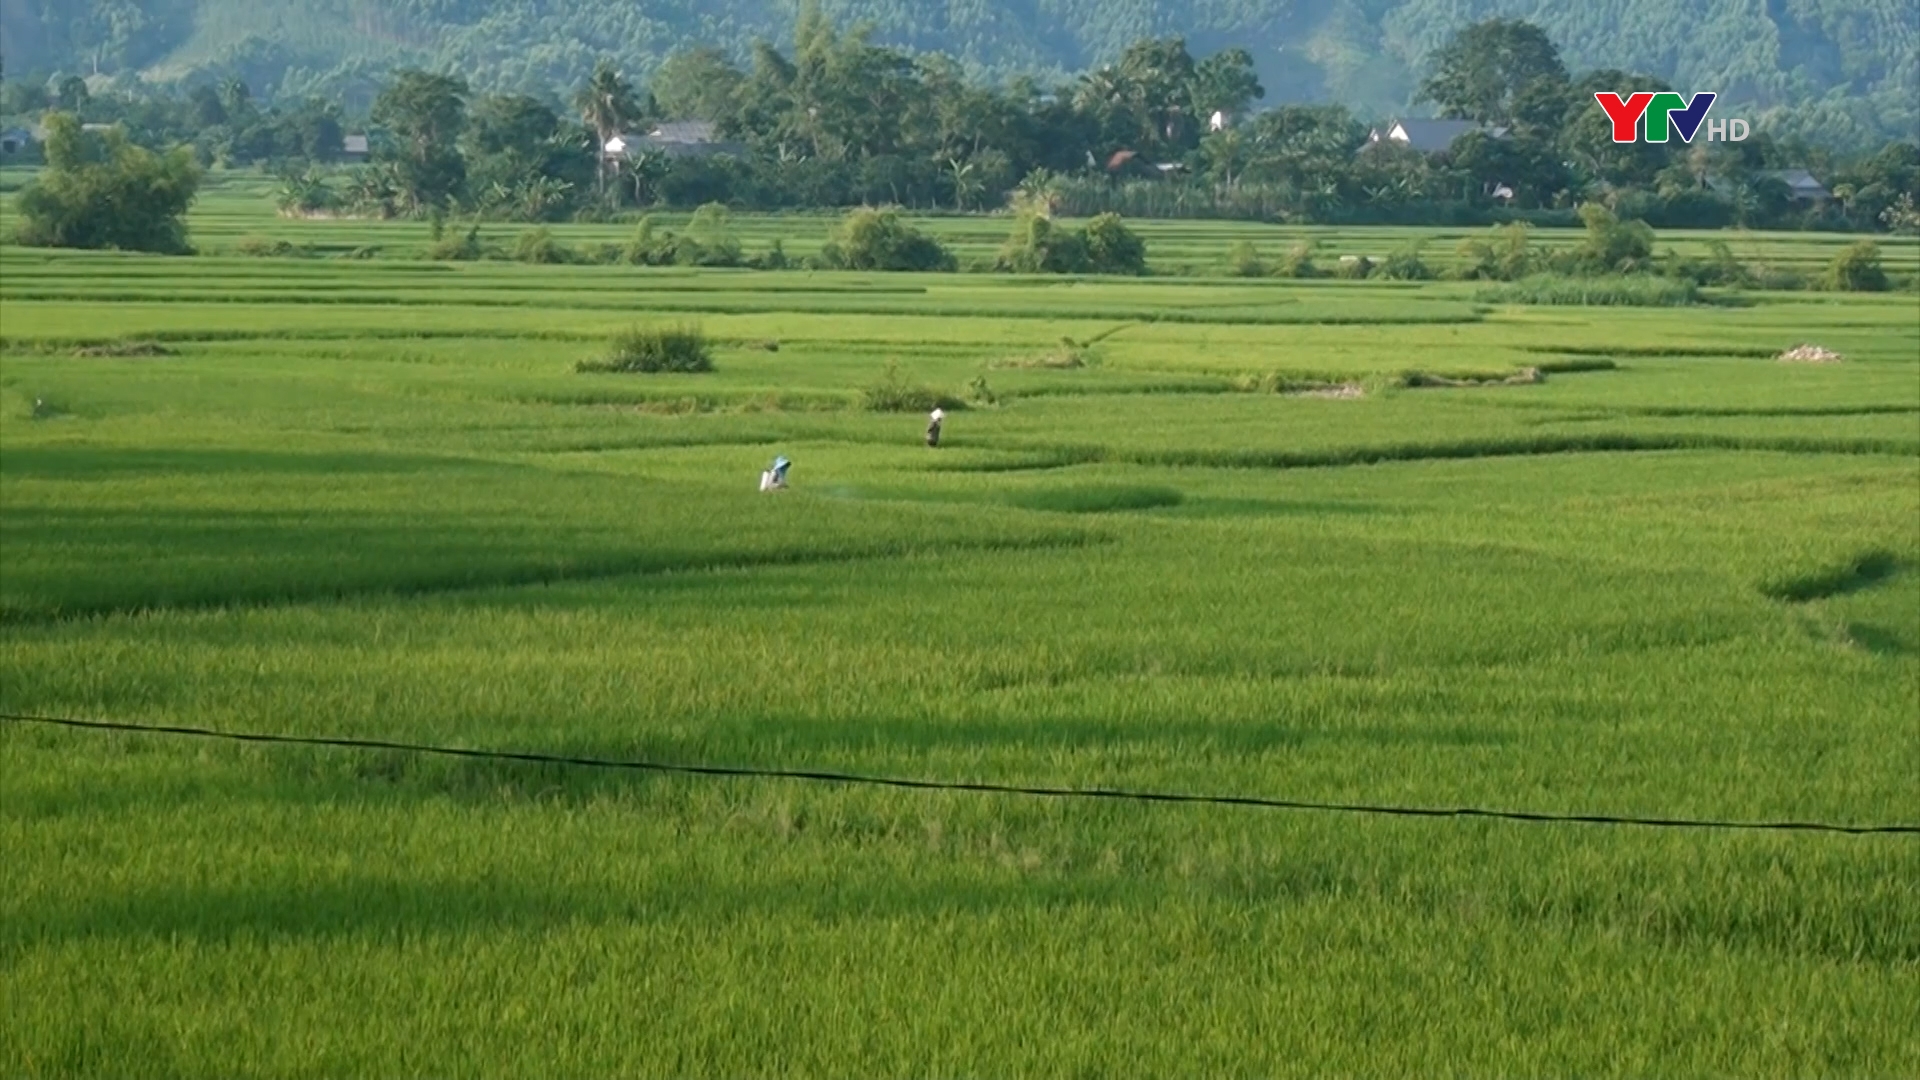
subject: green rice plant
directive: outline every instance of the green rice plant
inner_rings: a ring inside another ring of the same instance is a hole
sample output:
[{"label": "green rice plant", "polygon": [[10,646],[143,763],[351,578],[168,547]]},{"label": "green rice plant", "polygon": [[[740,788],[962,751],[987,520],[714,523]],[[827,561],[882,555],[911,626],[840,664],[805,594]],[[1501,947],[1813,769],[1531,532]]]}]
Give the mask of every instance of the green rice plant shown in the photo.
[{"label": "green rice plant", "polygon": [[[593,758],[1313,801],[1748,820],[1910,821],[1920,660],[1920,414],[1912,294],[1755,293],[1750,306],[1478,308],[1471,285],[1310,279],[902,277],[480,262],[176,259],[0,248],[0,710]],[[7,726],[0,728],[1,1059],[29,1075],[377,1075],[396,1071],[590,1075],[952,1073],[1112,1075],[1462,1072],[1907,1075],[1920,853],[1905,837],[1620,828],[990,795]],[[1212,270],[1237,239],[1277,251],[1311,237],[1327,259],[1458,239],[1444,230],[1338,230],[1195,221],[1137,222],[1156,267]],[[424,248],[426,222],[274,221],[265,182],[213,189],[192,224],[213,251],[254,232],[327,251]],[[698,379],[580,378],[553,356],[604,345],[636,312],[736,347]],[[921,417],[867,409],[863,390],[891,356],[887,383],[968,389],[939,453],[924,449]],[[1816,275],[1847,241],[1816,234],[1741,234],[1738,257]],[[831,218],[738,216],[742,244],[813,253]],[[1006,219],[907,219],[964,258],[991,257]],[[623,243],[632,224],[555,226],[567,246]],[[1097,345],[1098,366],[993,366]],[[794,461],[787,491],[761,496],[754,479],[778,455]],[[1774,363],[1799,341],[1843,353],[1842,364]],[[1911,273],[1920,245],[1887,240],[1884,266]],[[1707,258],[1711,236],[1664,236],[1684,258]],[[1578,245],[1576,232],[1536,229],[1537,251]],[[1415,392],[1392,385],[1410,367],[1443,384]],[[1498,385],[1529,366],[1547,382]]]}]

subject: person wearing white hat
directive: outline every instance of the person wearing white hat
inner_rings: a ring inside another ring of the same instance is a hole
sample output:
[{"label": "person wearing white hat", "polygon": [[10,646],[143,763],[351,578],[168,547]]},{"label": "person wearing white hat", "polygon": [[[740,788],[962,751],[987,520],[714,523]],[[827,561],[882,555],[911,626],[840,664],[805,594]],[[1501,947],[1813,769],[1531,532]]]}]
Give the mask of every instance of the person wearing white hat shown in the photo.
[{"label": "person wearing white hat", "polygon": [[763,472],[760,479],[760,491],[767,492],[786,489],[786,473],[792,463],[785,456],[778,456],[774,461],[771,467]]},{"label": "person wearing white hat", "polygon": [[930,413],[930,421],[926,434],[926,442],[929,447],[938,447],[939,443],[941,427],[945,415],[943,410],[937,407]]}]

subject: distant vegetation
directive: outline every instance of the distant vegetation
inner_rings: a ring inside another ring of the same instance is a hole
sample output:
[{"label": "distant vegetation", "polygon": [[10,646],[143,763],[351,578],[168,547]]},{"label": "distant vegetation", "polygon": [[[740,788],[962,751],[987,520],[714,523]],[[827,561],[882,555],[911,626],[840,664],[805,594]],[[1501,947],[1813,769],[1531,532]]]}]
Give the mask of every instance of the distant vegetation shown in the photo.
[{"label": "distant vegetation", "polygon": [[[1644,72],[1687,91],[1715,90],[1730,113],[1762,121],[1782,135],[1807,135],[1859,148],[1915,133],[1920,53],[1907,0],[1798,0],[1793,4],[1720,5],[1706,0],[1517,7],[1492,0],[1390,0],[1336,4],[1243,0],[1204,4],[1159,0],[1128,4],[1036,4],[1004,0],[940,6],[938,18],[909,0],[832,0],[825,5],[836,18],[872,21],[874,40],[919,55],[943,53],[998,80],[1029,74],[1047,84],[1112,63],[1136,40],[1174,35],[1245,47],[1275,102],[1342,102],[1369,116],[1401,111],[1411,101],[1449,34],[1475,19],[1524,11],[1565,47],[1576,67]],[[364,111],[388,70],[406,66],[462,73],[481,91],[563,99],[603,56],[644,79],[701,46],[738,63],[750,57],[759,41],[786,43],[796,37],[796,5],[763,0],[658,0],[642,5],[616,0],[531,5],[493,0],[12,0],[0,7],[0,43],[11,74],[75,72],[113,77],[139,72],[191,81],[235,77],[283,99],[319,95]]]},{"label": "distant vegetation", "polygon": [[[1741,143],[1614,144],[1593,92],[1668,89],[1656,75],[1569,68],[1552,35],[1534,24],[1495,19],[1458,29],[1433,52],[1415,92],[1422,106],[1481,127],[1426,153],[1389,140],[1373,145],[1361,113],[1342,105],[1255,106],[1277,97],[1255,52],[1237,46],[1206,53],[1177,37],[1138,37],[1110,62],[1061,83],[980,81],[946,58],[886,48],[864,31],[840,28],[809,4],[787,49],[761,43],[744,55],[710,48],[678,52],[641,81],[605,57],[564,89],[500,94],[469,78],[421,69],[361,73],[365,94],[316,99],[282,92],[264,106],[240,79],[183,83],[179,92],[140,83],[34,78],[7,84],[0,112],[32,118],[54,107],[94,123],[119,123],[133,142],[159,150],[189,143],[202,165],[260,165],[284,178],[279,204],[289,216],[424,217],[459,214],[536,223],[613,217],[637,209],[723,204],[740,210],[894,205],[959,212],[1040,206],[1045,216],[1220,217],[1314,223],[1485,224],[1512,219],[1570,225],[1579,206],[1601,201],[1620,217],[1662,227],[1810,228],[1857,231],[1920,231],[1920,140],[1854,139],[1845,152],[1763,132]],[[691,155],[641,148],[622,160],[602,160],[596,149],[613,136],[688,117],[710,122],[721,146]],[[371,124],[371,161],[342,177],[320,167],[340,157],[343,131]],[[1812,167],[1832,198],[1799,197],[1780,174],[1789,167]],[[1714,116],[1728,115],[1736,97],[1723,88]]]},{"label": "distant vegetation", "polygon": [[171,254],[189,251],[183,216],[194,198],[199,180],[198,171],[184,149],[160,155],[128,143],[120,132],[88,133],[72,115],[55,113],[49,120],[46,148],[47,168],[21,191],[16,239],[29,246],[132,250]]}]

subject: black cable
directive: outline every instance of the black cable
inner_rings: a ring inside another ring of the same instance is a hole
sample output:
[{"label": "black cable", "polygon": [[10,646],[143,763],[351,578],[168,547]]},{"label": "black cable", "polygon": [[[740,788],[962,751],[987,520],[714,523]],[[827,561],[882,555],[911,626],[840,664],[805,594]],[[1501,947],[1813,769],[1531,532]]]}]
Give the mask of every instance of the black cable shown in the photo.
[{"label": "black cable", "polygon": [[1216,805],[1425,818],[1482,818],[1521,822],[1730,830],[1813,832],[1847,834],[1920,834],[1920,824],[1849,825],[1791,821],[1740,821],[1553,813],[1476,808],[1413,807],[1289,800],[1252,796],[1197,794],[1093,788],[1060,788],[977,782],[912,779],[809,770],[692,764],[592,758],[531,752],[472,749],[355,738],[234,732],[200,728],[0,713],[0,720],[77,729],[191,737],[239,742],[390,751],[441,756],[722,777],[793,780],[925,790],[956,791],[1047,797]]}]

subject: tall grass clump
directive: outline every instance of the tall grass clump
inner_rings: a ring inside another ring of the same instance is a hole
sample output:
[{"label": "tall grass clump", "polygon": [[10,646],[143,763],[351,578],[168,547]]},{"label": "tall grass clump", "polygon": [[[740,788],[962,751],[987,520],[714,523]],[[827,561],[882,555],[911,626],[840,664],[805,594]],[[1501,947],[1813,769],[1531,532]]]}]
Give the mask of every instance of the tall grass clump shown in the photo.
[{"label": "tall grass clump", "polygon": [[861,408],[876,412],[921,412],[939,408],[953,410],[966,407],[964,401],[928,387],[909,383],[900,371],[897,361],[889,360],[881,379],[861,390]]},{"label": "tall grass clump", "polygon": [[1455,276],[1467,280],[1515,281],[1535,271],[1540,259],[1531,242],[1531,228],[1525,222],[1514,222],[1504,226],[1495,226],[1482,238],[1466,238],[1458,246],[1457,253],[1459,261]]},{"label": "tall grass clump", "polygon": [[1823,285],[1828,289],[1836,291],[1886,291],[1889,287],[1889,279],[1882,266],[1878,244],[1871,240],[1862,240],[1851,245],[1837,256],[1828,266],[1822,280]]},{"label": "tall grass clump", "polygon": [[427,258],[436,261],[477,261],[488,257],[490,249],[480,240],[479,229],[477,224],[458,236],[439,236],[427,251]]},{"label": "tall grass clump", "polygon": [[1314,260],[1319,246],[1316,240],[1309,238],[1300,241],[1291,248],[1275,272],[1280,277],[1305,279],[1321,276]]},{"label": "tall grass clump", "polygon": [[1476,293],[1475,299],[1480,302],[1536,305],[1667,307],[1690,305],[1699,301],[1698,288],[1690,281],[1658,277],[1617,275],[1590,277],[1577,277],[1554,274],[1536,274],[1515,282],[1486,287]]},{"label": "tall grass clump", "polygon": [[1416,239],[1396,249],[1374,266],[1374,276],[1390,280],[1415,281],[1427,280],[1433,277],[1432,271],[1422,258],[1423,243]]},{"label": "tall grass clump", "polygon": [[659,373],[691,373],[710,372],[714,369],[708,340],[701,328],[689,324],[659,327],[636,327],[618,332],[612,337],[608,354],[604,358],[582,361],[576,367],[583,372]]},{"label": "tall grass clump", "polygon": [[549,228],[542,226],[522,233],[517,239],[513,253],[514,261],[540,265],[557,265],[582,261],[580,254],[557,239]]},{"label": "tall grass clump", "polygon": [[1251,242],[1243,239],[1235,242],[1229,250],[1227,262],[1229,273],[1237,277],[1255,278],[1266,277],[1269,271],[1265,261]]}]

